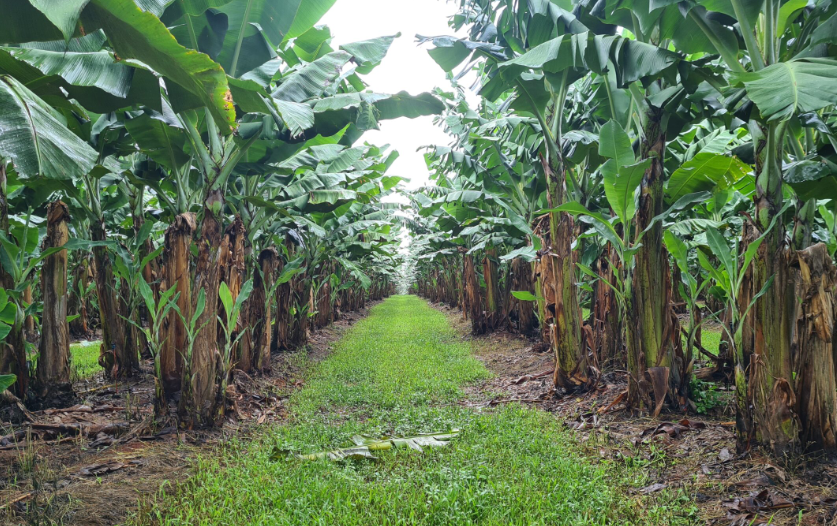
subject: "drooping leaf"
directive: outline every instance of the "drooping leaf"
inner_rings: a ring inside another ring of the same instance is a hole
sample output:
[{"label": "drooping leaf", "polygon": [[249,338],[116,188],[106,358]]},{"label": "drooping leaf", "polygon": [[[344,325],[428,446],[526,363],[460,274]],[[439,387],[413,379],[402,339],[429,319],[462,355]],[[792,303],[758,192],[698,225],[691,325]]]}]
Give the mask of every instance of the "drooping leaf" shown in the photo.
[{"label": "drooping leaf", "polygon": [[132,118],[125,119],[124,124],[130,135],[144,153],[159,163],[172,169],[178,169],[189,161],[189,156],[184,149],[187,141],[185,132],[179,125],[167,104],[164,104],[163,113],[161,114],[148,110]]},{"label": "drooping leaf", "polygon": [[251,68],[239,68],[240,62],[252,52],[254,45],[260,52],[265,48],[273,48],[290,39],[301,35],[313,27],[332,6],[336,0],[233,0],[218,8],[218,12],[227,16],[228,30],[225,36],[222,50],[217,59],[230,75],[235,76]]},{"label": "drooping leaf", "polygon": [[144,11],[131,1],[115,0],[91,0],[82,14],[82,21],[89,30],[102,27],[114,49],[121,59],[136,59],[166,78],[172,105],[176,112],[189,108],[191,99],[208,108],[222,131],[230,131],[235,125],[235,114],[225,74],[222,68],[206,55],[180,45],[166,27],[153,13]]},{"label": "drooping leaf", "polygon": [[2,48],[3,60],[0,65],[4,69],[10,69],[7,64],[10,59],[23,62],[39,70],[42,76],[56,75],[62,77],[69,84],[79,86],[97,87],[103,91],[117,97],[125,98],[129,91],[133,69],[117,62],[112,54],[104,51],[92,53],[78,53],[46,51],[32,48]]},{"label": "drooping leaf", "polygon": [[530,262],[534,261],[537,257],[537,252],[533,246],[526,246],[514,250],[500,257],[501,261],[508,261],[516,258],[520,258],[525,261]]},{"label": "drooping leaf", "polygon": [[77,178],[91,171],[98,157],[97,152],[67,128],[63,117],[52,108],[16,80],[8,76],[0,76],[0,156],[13,162],[16,170],[22,177],[33,178],[40,176],[55,179]]},{"label": "drooping leaf", "polygon": [[426,92],[415,96],[403,91],[382,99],[374,104],[379,113],[379,119],[384,120],[394,119],[404,117],[412,119],[419,117],[439,114],[443,111],[445,106],[438,98],[431,94]]},{"label": "drooping leaf", "polygon": [[273,99],[272,102],[280,118],[288,128],[294,137],[313,127],[315,123],[314,113],[310,106],[300,103],[276,99]]},{"label": "drooping leaf", "polygon": [[73,35],[81,12],[89,0],[28,0],[32,5],[46,16],[61,32],[64,36],[65,40],[69,40]]},{"label": "drooping leaf", "polygon": [[341,51],[337,51],[329,54],[311,63],[304,65],[282,78],[280,85],[273,91],[272,96],[276,99],[297,102],[302,102],[314,97],[321,96],[326,88],[340,75],[342,67],[351,59],[351,54]]},{"label": "drooping leaf", "polygon": [[401,33],[397,33],[396,35],[388,36],[341,45],[340,49],[347,52],[352,55],[354,61],[358,64],[357,73],[364,74],[370,73],[383,59],[386,55],[394,39],[401,37]]},{"label": "drooping leaf", "polygon": [[787,184],[791,186],[801,200],[816,199],[837,199],[837,173],[826,163],[811,159],[806,159],[791,163],[785,167],[783,178]]}]

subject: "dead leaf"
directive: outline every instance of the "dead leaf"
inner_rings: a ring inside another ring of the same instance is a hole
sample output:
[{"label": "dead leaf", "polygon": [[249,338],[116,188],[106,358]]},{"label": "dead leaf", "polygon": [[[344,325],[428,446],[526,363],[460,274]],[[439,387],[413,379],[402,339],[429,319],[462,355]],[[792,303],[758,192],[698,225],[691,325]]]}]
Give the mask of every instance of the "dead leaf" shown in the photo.
[{"label": "dead leaf", "polygon": [[645,378],[651,386],[653,391],[655,402],[655,407],[652,416],[657,419],[664,403],[668,390],[669,367],[652,367],[647,369],[644,373]]},{"label": "dead leaf", "polygon": [[719,457],[722,461],[726,462],[732,459],[734,457],[733,456],[727,448],[723,448],[719,453]]},{"label": "dead leaf", "polygon": [[747,497],[741,498],[737,498],[733,500],[725,501],[721,504],[734,512],[741,513],[756,513],[763,511],[790,508],[794,507],[792,502],[779,495],[771,493],[766,489]]},{"label": "dead leaf", "polygon": [[643,494],[647,494],[656,492],[661,490],[667,487],[667,485],[663,483],[657,483],[650,485],[639,490]]},{"label": "dead leaf", "polygon": [[741,487],[754,487],[771,485],[772,483],[771,479],[766,475],[761,473],[756,476],[749,479],[746,479],[739,482],[735,483],[736,486]]},{"label": "dead leaf", "polygon": [[687,431],[704,429],[707,425],[702,422],[694,422],[684,419],[677,423],[669,422],[663,422],[652,428],[645,429],[640,436],[643,438],[652,438],[657,435],[662,434],[666,434],[671,438],[675,439],[680,438],[682,433]]},{"label": "dead leaf", "polygon": [[95,464],[81,468],[77,475],[86,476],[96,476],[120,470],[128,466],[129,465],[116,461],[111,462]]}]

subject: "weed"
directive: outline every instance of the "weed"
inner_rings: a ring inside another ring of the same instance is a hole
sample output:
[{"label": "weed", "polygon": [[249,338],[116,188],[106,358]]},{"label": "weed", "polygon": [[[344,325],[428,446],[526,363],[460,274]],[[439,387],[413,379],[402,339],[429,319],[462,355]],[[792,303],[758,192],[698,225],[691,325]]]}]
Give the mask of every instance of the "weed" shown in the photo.
[{"label": "weed", "polygon": [[713,383],[703,381],[692,376],[690,384],[691,397],[695,404],[697,414],[706,414],[719,406],[723,405],[722,395],[717,389],[717,385]]}]

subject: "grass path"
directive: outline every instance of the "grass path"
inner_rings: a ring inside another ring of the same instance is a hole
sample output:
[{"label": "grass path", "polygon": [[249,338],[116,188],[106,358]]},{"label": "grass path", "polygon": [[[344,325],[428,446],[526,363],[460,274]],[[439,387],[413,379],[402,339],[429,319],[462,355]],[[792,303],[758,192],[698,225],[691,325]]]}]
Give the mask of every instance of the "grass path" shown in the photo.
[{"label": "grass path", "polygon": [[[650,505],[624,488],[646,483],[644,465],[630,467],[593,462],[582,455],[572,436],[552,415],[515,405],[481,412],[455,404],[465,397],[462,389],[491,375],[470,353],[469,344],[460,339],[442,315],[414,296],[395,296],[373,308],[369,317],[356,324],[341,340],[330,357],[313,368],[304,388],[290,397],[290,421],[264,431],[252,441],[233,441],[216,455],[196,461],[194,476],[177,490],[160,496],[140,522],[171,524],[358,525],[573,524],[677,524],[678,506]],[[446,431],[455,428],[463,430],[446,448],[426,448],[423,453],[407,450],[380,451],[378,461],[303,461],[287,456],[287,452],[308,453],[350,446],[353,434],[402,436],[422,432]]]}]

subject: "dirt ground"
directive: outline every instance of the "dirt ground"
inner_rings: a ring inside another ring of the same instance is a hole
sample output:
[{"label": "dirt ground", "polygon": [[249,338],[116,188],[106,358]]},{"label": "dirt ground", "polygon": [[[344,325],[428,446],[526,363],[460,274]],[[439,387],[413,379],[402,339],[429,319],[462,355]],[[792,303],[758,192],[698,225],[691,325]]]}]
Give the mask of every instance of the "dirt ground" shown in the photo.
[{"label": "dirt ground", "polygon": [[735,453],[734,414],[727,385],[717,386],[719,406],[704,415],[663,413],[658,419],[629,416],[620,404],[613,401],[628,387],[624,372],[605,374],[594,392],[563,396],[552,390],[553,355],[534,340],[503,332],[482,336],[471,336],[469,323],[458,309],[434,305],[446,314],[465,340],[470,340],[477,356],[496,376],[471,389],[468,405],[493,406],[514,401],[535,406],[552,413],[574,431],[592,459],[604,458],[627,462],[637,457],[650,460],[652,484],[633,491],[651,495],[666,488],[683,490],[698,509],[699,519],[708,525],[740,526],[775,525],[837,525],[837,458],[815,453],[776,459],[757,449],[740,459]]},{"label": "dirt ground", "polygon": [[[141,505],[167,486],[173,486],[189,477],[190,458],[210,453],[229,437],[246,435],[258,426],[283,421],[287,416],[286,403],[290,393],[302,386],[305,368],[327,356],[333,343],[353,324],[369,311],[347,313],[337,322],[312,334],[305,349],[273,355],[271,375],[252,377],[237,371],[231,394],[234,404],[227,412],[227,420],[220,429],[199,431],[179,431],[172,419],[155,422],[153,418],[153,379],[150,362],[146,363],[140,377],[118,384],[107,384],[101,375],[74,385],[80,401],[76,406],[59,410],[50,409],[29,413],[31,420],[16,427],[0,421],[0,524],[57,524],[110,525],[122,523],[131,513],[142,512]],[[169,410],[177,410],[174,401]]]}]

